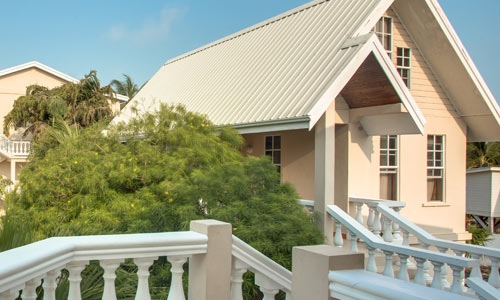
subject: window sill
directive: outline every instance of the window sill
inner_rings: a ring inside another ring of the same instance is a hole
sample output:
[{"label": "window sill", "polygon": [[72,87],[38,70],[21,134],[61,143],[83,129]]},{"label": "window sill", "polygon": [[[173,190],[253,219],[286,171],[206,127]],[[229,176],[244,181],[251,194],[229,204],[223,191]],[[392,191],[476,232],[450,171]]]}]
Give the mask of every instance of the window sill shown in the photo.
[{"label": "window sill", "polygon": [[437,201],[430,201],[422,204],[422,207],[448,207],[451,205],[445,202]]}]

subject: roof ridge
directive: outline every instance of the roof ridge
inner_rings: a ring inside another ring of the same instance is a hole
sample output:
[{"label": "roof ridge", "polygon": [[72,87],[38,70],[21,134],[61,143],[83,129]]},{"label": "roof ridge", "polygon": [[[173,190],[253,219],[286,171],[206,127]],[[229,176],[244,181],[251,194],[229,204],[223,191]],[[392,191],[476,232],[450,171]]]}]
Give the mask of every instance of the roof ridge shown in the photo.
[{"label": "roof ridge", "polygon": [[282,13],[240,30],[235,33],[229,35],[195,49],[186,53],[184,53],[169,60],[163,64],[164,66],[183,59],[216,46],[237,38],[249,33],[257,30],[279,21],[283,20],[302,11],[303,11],[332,0],[314,0],[291,9]]}]

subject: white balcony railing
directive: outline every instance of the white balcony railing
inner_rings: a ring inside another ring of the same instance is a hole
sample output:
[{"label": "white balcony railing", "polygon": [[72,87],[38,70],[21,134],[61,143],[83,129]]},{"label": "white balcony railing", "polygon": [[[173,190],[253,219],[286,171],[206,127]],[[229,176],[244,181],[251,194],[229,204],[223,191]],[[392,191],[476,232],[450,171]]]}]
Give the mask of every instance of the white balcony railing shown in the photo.
[{"label": "white balcony railing", "polygon": [[13,141],[2,135],[1,137],[0,135],[0,151],[1,151],[9,156],[9,157],[14,158],[14,157],[19,158],[27,158],[30,152],[31,142],[29,141]]},{"label": "white balcony railing", "polygon": [[231,234],[231,224],[210,220],[192,222],[191,231],[179,232],[90,236],[61,237],[51,238],[18,248],[0,253],[0,300],[14,300],[21,294],[22,299],[37,299],[37,289],[43,288],[44,299],[55,299],[56,284],[63,268],[69,272],[69,292],[68,299],[81,300],[80,284],[82,280],[81,273],[91,261],[98,261],[103,270],[104,286],[102,299],[117,299],[115,291],[115,271],[125,259],[132,259],[137,267],[138,282],[135,299],[148,300],[150,296],[148,281],[150,265],[160,257],[166,257],[171,264],[172,275],[168,300],[186,300],[183,287],[184,264],[189,260],[189,286],[188,291],[190,299],[243,299],[242,290],[242,276],[247,270],[255,273],[255,281],[266,299],[273,299],[280,289],[291,296],[291,272],[285,269]]}]

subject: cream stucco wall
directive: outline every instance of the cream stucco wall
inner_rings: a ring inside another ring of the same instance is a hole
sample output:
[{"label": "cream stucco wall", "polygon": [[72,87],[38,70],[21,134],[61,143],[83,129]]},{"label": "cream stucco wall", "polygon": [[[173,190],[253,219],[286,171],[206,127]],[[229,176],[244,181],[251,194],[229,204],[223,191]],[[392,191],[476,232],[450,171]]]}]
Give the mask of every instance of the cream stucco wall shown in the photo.
[{"label": "cream stucco wall", "polygon": [[15,100],[21,96],[26,95],[26,88],[31,85],[36,84],[50,88],[54,88],[68,82],[60,78],[37,68],[33,67],[5,75],[0,77],[0,130],[3,134],[3,124],[4,118],[12,108]]}]

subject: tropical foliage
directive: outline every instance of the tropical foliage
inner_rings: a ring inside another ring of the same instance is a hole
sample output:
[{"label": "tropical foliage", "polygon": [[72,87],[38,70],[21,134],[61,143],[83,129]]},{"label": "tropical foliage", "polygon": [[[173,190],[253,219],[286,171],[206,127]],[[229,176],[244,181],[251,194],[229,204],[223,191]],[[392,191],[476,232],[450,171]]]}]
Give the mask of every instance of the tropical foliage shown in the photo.
[{"label": "tropical foliage", "polygon": [[467,168],[473,168],[493,166],[500,166],[500,142],[473,142],[467,144]]},{"label": "tropical foliage", "polygon": [[124,79],[122,81],[115,79],[111,81],[110,85],[116,93],[127,96],[129,100],[133,98],[139,91],[142,87],[143,86],[139,87],[132,79],[130,75],[123,74]]},{"label": "tropical foliage", "polygon": [[110,98],[113,94],[110,86],[101,87],[96,71],[92,71],[83,79],[77,83],[68,83],[52,89],[37,85],[27,86],[26,95],[19,97],[14,103],[13,109],[5,116],[3,129],[5,134],[9,135],[10,130],[20,128],[26,128],[26,134],[31,132],[37,139],[45,129],[52,125],[57,118],[62,118],[70,125],[81,127],[86,127],[98,121],[109,119],[112,115],[110,104]]},{"label": "tropical foliage", "polygon": [[[291,252],[293,245],[321,244],[323,239],[313,220],[297,202],[297,195],[292,185],[280,183],[280,176],[268,158],[243,157],[240,151],[243,139],[230,128],[216,129],[206,117],[192,113],[179,106],[162,106],[158,112],[141,115],[129,123],[111,127],[93,126],[74,132],[63,126],[52,127],[33,145],[34,159],[21,171],[19,190],[7,195],[8,217],[12,224],[24,224],[29,227],[33,239],[37,240],[52,236],[93,234],[153,232],[187,230],[190,220],[208,218],[229,222],[233,225],[233,233],[287,268],[291,267]],[[151,280],[158,293],[164,295],[166,274],[161,262],[155,266]]]}]

